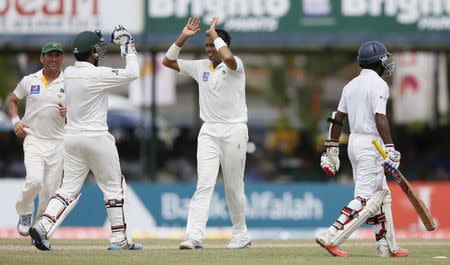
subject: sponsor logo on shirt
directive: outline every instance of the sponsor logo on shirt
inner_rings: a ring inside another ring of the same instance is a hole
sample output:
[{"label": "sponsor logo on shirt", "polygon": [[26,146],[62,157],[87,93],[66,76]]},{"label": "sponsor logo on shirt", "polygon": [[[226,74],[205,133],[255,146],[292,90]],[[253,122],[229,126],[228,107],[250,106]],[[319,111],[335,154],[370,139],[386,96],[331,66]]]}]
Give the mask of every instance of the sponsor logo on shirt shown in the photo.
[{"label": "sponsor logo on shirt", "polygon": [[30,94],[39,94],[40,92],[40,85],[31,85],[30,90]]},{"label": "sponsor logo on shirt", "polygon": [[208,81],[209,76],[209,72],[204,72],[202,76],[203,81],[206,82]]},{"label": "sponsor logo on shirt", "polygon": [[112,69],[112,71],[117,77],[118,75],[118,69]]},{"label": "sponsor logo on shirt", "polygon": [[226,72],[223,68],[222,73],[222,74],[226,74]]}]

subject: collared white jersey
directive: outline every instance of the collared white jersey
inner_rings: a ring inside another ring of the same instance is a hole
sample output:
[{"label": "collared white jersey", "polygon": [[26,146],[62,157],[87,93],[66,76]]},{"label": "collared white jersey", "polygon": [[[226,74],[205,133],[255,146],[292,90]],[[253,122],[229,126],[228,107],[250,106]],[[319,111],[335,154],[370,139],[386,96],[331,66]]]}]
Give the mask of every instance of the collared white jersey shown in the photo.
[{"label": "collared white jersey", "polygon": [[64,72],[64,80],[66,92],[67,120],[66,131],[108,131],[107,121],[108,99],[109,89],[121,85],[131,82],[139,77],[139,67],[136,54],[128,54],[126,57],[126,67],[123,69],[115,69],[108,67],[97,67],[90,63],[82,61],[76,61],[74,65],[66,68]]},{"label": "collared white jersey", "polygon": [[222,62],[214,69],[211,61],[207,59],[201,60],[177,60],[180,69],[180,73],[188,75],[192,77],[197,81],[199,88],[200,117],[204,122],[231,123],[236,123],[247,122],[247,109],[245,95],[245,73],[243,64],[239,57],[235,57],[237,65],[236,70],[231,70]]},{"label": "collared white jersey", "polygon": [[58,77],[49,84],[48,83],[43,74],[43,69],[33,74],[26,76],[22,79],[14,90],[14,94],[20,99],[26,98],[26,103],[25,114],[21,120],[25,123],[28,128],[27,133],[41,139],[63,139],[65,122],[64,118],[59,115],[59,104],[63,104],[65,91],[64,89],[63,76],[62,71]]},{"label": "collared white jersey", "polygon": [[352,80],[344,87],[338,107],[338,111],[349,114],[348,115],[349,124],[351,133],[368,134],[373,134],[378,135],[375,120],[375,114],[378,113],[386,115],[386,106],[389,95],[389,91],[387,83],[374,71],[369,69],[363,69],[360,74]]}]

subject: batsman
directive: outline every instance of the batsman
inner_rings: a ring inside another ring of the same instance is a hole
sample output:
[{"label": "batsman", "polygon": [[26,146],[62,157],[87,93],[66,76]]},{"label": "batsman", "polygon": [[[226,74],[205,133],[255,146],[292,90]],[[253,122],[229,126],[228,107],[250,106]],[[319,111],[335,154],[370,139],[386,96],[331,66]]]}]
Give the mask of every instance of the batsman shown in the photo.
[{"label": "batsman", "polygon": [[[337,109],[328,120],[330,125],[328,138],[325,142],[326,151],[321,156],[321,167],[329,176],[334,176],[339,168],[339,140],[344,120],[348,119],[350,130],[348,145],[348,155],[352,165],[354,184],[354,199],[342,208],[340,216],[327,230],[316,237],[316,242],[328,251],[331,255],[344,257],[350,255],[339,247],[362,223],[366,222],[372,226],[377,243],[377,256],[384,257],[403,257],[408,255],[409,251],[398,246],[395,236],[391,207],[392,200],[386,180],[385,174],[396,176],[401,155],[395,148],[391,137],[389,124],[386,114],[386,106],[389,95],[389,89],[387,83],[381,78],[384,74],[391,75],[394,67],[391,55],[383,44],[377,41],[368,41],[361,45],[358,52],[357,61],[362,69],[359,75],[352,80],[345,86]],[[384,160],[372,143],[373,138],[383,143],[388,155]]]}]

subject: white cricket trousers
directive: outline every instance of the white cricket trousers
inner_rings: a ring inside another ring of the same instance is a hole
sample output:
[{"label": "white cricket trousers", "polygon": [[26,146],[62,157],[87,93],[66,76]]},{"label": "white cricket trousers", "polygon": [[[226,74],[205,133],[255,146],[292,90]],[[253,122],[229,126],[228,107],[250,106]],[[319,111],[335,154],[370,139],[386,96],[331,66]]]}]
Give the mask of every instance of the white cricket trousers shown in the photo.
[{"label": "white cricket trousers", "polygon": [[374,145],[372,144],[372,140],[375,139],[382,143],[382,141],[379,135],[350,133],[348,148],[348,155],[352,165],[354,184],[355,184],[354,193],[355,198],[359,196],[367,199],[371,197],[373,193],[383,188],[389,190],[384,173],[384,170],[382,164],[384,160],[378,152]]},{"label": "white cricket trousers", "polygon": [[23,187],[16,204],[16,209],[19,215],[31,214],[34,210],[34,198],[38,195],[39,201],[37,215],[35,219],[39,218],[45,209],[50,199],[60,185],[62,177],[64,151],[62,138],[61,140],[47,140],[38,138],[31,135],[27,135],[24,140],[23,144],[24,154],[24,162],[26,170],[26,179]]},{"label": "white cricket trousers", "polygon": [[[126,227],[128,202],[126,191],[126,184],[121,172],[118,154],[114,138],[108,131],[92,132],[71,132],[69,131],[65,133],[64,140],[65,155],[64,162],[64,174],[63,183],[56,193],[72,200],[76,198],[79,194],[89,170],[93,172],[97,183],[103,193],[106,209],[111,225],[112,235],[111,233],[110,243],[120,243],[125,240],[130,244],[132,243]],[[56,217],[65,208],[58,199],[50,201],[49,205],[46,210],[45,214],[52,217]]]},{"label": "white cricket trousers", "polygon": [[224,181],[225,192],[229,213],[233,227],[232,232],[233,237],[246,236],[247,232],[245,217],[244,173],[246,157],[246,150],[248,138],[248,129],[246,123],[223,124],[225,123],[204,123],[201,128],[198,137],[197,160],[198,180],[196,190],[190,202],[186,232],[188,237],[200,241],[204,238],[206,225],[209,213],[209,208],[220,165],[222,170]]},{"label": "white cricket trousers", "polygon": [[96,181],[103,193],[105,201],[111,199],[123,199],[122,188],[122,177],[117,149],[115,145],[115,139],[108,131],[103,132],[78,132],[76,133],[66,132],[64,139],[65,156],[64,163],[64,174],[63,183],[56,193],[64,195],[72,200],[79,194],[89,170],[92,170]]}]

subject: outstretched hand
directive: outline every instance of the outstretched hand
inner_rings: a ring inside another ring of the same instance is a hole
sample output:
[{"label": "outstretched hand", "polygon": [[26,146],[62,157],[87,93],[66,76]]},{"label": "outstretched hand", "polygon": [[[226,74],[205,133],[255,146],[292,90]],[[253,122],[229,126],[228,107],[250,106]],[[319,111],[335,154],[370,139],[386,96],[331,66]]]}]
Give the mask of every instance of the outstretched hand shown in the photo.
[{"label": "outstretched hand", "polygon": [[217,24],[219,19],[218,17],[213,17],[211,23],[210,27],[206,32],[206,36],[212,39],[213,40],[217,38],[218,36],[218,35],[215,29],[216,29]]},{"label": "outstretched hand", "polygon": [[200,32],[200,18],[198,17],[190,17],[186,25],[183,29],[182,34],[188,37],[194,36],[199,30]]}]

